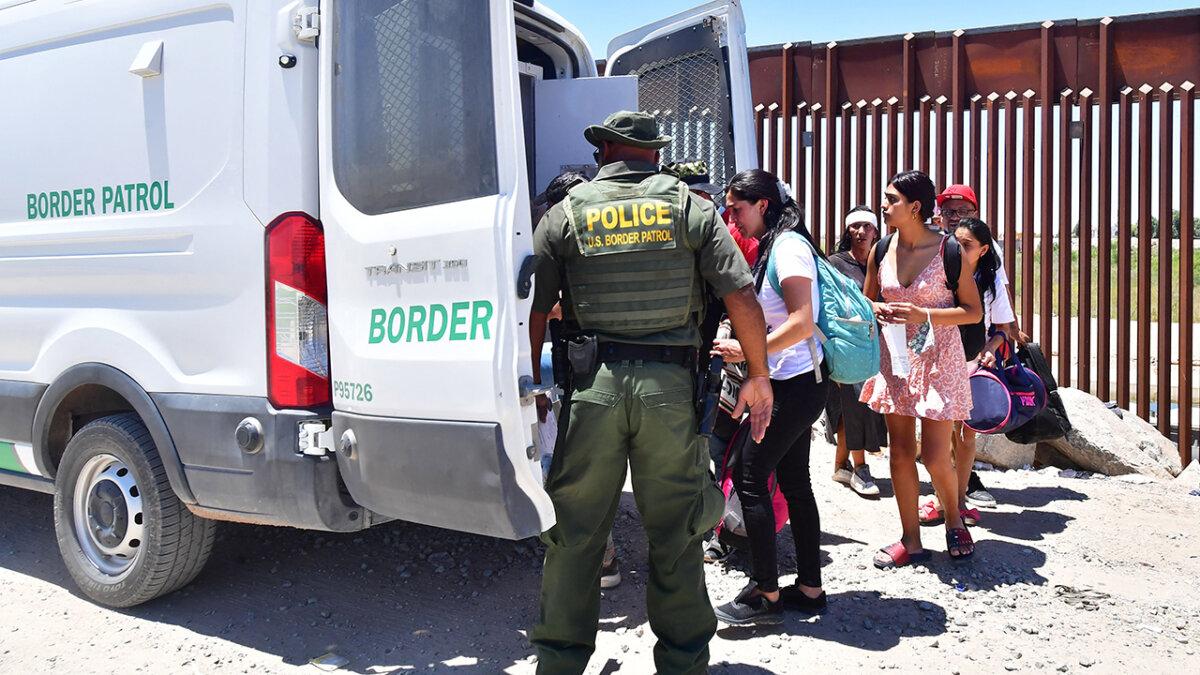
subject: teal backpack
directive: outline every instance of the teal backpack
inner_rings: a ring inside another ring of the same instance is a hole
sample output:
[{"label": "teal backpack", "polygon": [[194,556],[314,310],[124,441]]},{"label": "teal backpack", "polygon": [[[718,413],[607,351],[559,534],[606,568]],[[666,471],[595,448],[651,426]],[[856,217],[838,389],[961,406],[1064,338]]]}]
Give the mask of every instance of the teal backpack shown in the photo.
[{"label": "teal backpack", "polygon": [[[819,316],[815,327],[815,338],[820,340],[831,380],[844,384],[855,384],[863,382],[879,372],[880,356],[880,338],[871,304],[853,281],[838,271],[817,253],[809,241],[796,232],[786,232],[779,235],[776,244],[788,238],[796,238],[802,241],[812,250],[817,272],[818,295],[820,303]],[[782,291],[775,264],[774,245],[766,266],[766,277],[772,288],[782,297]],[[815,349],[810,339],[809,346],[816,364]],[[818,368],[814,371],[819,383],[822,374]]]}]

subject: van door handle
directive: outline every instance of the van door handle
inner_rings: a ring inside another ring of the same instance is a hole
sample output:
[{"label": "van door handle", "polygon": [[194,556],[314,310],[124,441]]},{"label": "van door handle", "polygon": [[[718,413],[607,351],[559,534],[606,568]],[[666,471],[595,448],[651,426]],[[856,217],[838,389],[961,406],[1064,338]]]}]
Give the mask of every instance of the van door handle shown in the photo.
[{"label": "van door handle", "polygon": [[523,261],[519,269],[517,281],[517,295],[519,299],[526,299],[529,297],[533,283],[533,277],[536,267],[537,259],[535,255],[527,255]]},{"label": "van door handle", "polygon": [[555,383],[543,384],[534,384],[532,376],[524,375],[518,379],[519,396],[522,401],[527,400],[540,395],[562,395],[562,391]]}]

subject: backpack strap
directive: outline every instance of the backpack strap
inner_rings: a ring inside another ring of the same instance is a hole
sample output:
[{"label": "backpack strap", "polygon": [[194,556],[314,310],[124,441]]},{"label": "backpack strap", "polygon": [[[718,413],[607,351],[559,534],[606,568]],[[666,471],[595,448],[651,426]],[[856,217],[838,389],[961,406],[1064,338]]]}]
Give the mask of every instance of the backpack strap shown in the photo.
[{"label": "backpack strap", "polygon": [[954,293],[956,306],[958,302],[957,290],[962,267],[962,255],[961,248],[956,238],[950,235],[945,235],[942,242],[942,256],[944,272],[947,278],[947,288]]},{"label": "backpack strap", "polygon": [[[895,235],[895,232],[892,232],[880,239],[874,246],[874,270],[878,279],[882,262],[890,246],[891,242]],[[868,298],[868,300],[873,302],[881,298]],[[880,288],[882,291],[882,284],[880,281]]]},{"label": "backpack strap", "polygon": [[783,296],[781,284],[776,266],[775,249],[776,245],[789,238],[798,238],[803,240],[803,237],[797,233],[792,231],[788,231],[779,234],[771,248],[766,267],[765,273],[766,279],[774,291],[782,298]]},{"label": "backpack strap", "polygon": [[886,254],[895,235],[895,231],[885,236],[876,243],[874,249],[874,268],[877,274],[883,259]]},{"label": "backpack strap", "polygon": [[[820,272],[817,263],[817,257],[810,242],[796,232],[785,232],[780,234],[773,245],[769,255],[765,273],[766,279],[782,300],[783,296],[781,284],[775,264],[775,247],[787,238],[796,237],[806,244],[813,253],[815,271]],[[810,359],[813,366],[816,383],[822,382],[822,376],[816,348],[819,339],[822,343],[827,339],[814,320],[814,335],[805,341],[810,354]],[[813,284],[819,284],[819,279],[814,279]]]}]

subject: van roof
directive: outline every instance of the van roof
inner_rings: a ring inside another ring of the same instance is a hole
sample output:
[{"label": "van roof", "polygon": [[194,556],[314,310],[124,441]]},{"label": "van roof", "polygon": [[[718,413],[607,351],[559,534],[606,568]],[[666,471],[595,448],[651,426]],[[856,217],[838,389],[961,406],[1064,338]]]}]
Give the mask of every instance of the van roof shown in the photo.
[{"label": "van roof", "polygon": [[580,68],[579,77],[591,77],[597,75],[593,53],[584,35],[571,23],[544,3],[536,0],[515,0],[514,8],[522,17],[536,21],[545,29],[556,34],[560,38],[575,52],[580,61]]}]

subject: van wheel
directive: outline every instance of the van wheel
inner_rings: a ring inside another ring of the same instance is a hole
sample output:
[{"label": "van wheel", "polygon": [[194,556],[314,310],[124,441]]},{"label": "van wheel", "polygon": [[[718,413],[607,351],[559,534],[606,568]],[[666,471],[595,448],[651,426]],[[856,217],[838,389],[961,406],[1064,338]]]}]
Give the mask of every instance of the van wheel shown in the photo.
[{"label": "van wheel", "polygon": [[194,516],[174,495],[150,434],[136,414],[128,413],[103,417],[85,425],[67,444],[56,478],[54,517],[59,550],[71,576],[88,598],[111,607],[127,607],[139,604],[186,586],[200,571],[210,554],[215,532],[215,522]]}]

